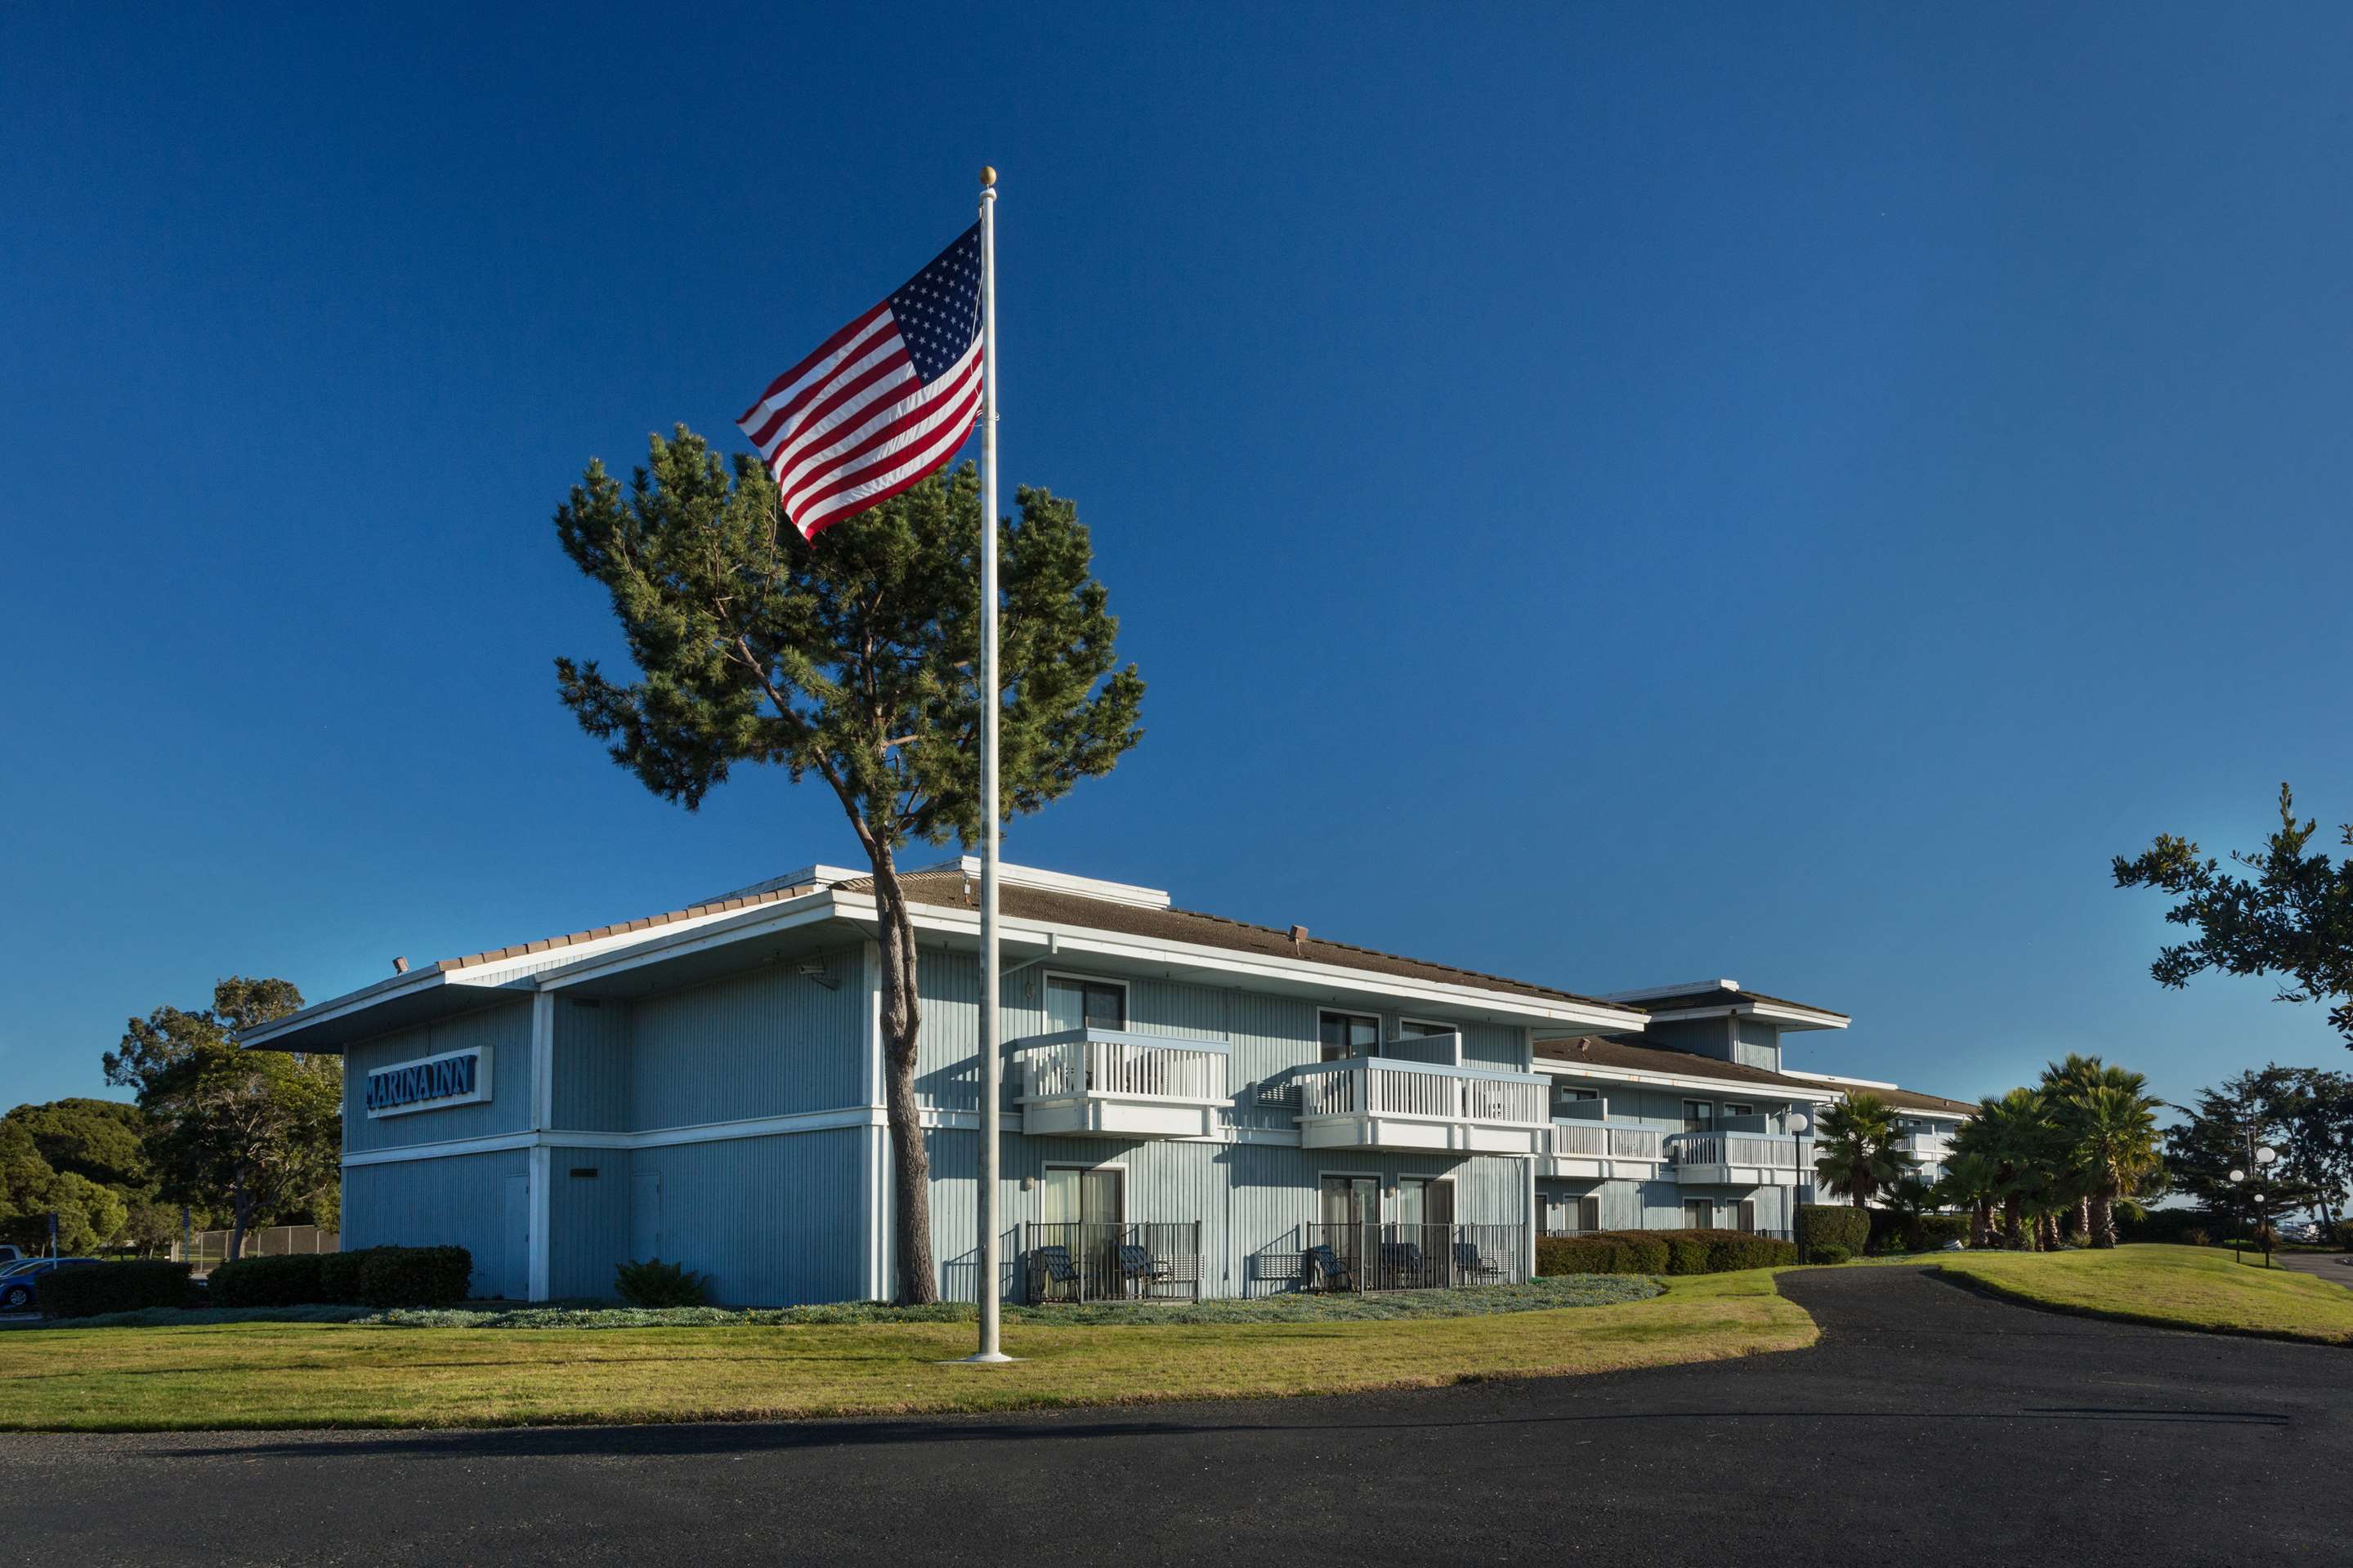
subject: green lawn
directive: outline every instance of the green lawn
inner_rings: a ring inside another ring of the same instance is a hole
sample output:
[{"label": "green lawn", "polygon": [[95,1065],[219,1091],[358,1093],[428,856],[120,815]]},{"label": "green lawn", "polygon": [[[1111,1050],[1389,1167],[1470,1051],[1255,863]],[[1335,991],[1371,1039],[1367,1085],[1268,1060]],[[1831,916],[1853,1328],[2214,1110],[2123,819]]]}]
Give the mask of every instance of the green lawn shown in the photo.
[{"label": "green lawn", "polygon": [[418,1329],[324,1323],[249,1323],[190,1327],[56,1329],[0,1333],[0,1429],[146,1430],[308,1426],[430,1426],[774,1418],[855,1414],[934,1413],[1428,1386],[1501,1377],[1565,1374],[1709,1360],[1811,1345],[1818,1334],[1807,1314],[1774,1292],[1770,1270],[1671,1279],[1656,1298],[1621,1304],[1435,1320],[1187,1325],[1008,1325],[1005,1344],[1021,1363],[988,1369],[934,1364],[970,1352],[973,1330],[962,1323],[712,1327],[607,1331]]},{"label": "green lawn", "polygon": [[1937,1255],[1937,1267],[2000,1293],[2035,1305],[2169,1327],[2353,1345],[2353,1290],[2282,1268],[2263,1269],[2259,1257],[2241,1264],[2225,1249],[2138,1243],[2112,1249],[2032,1254],[1991,1251]]}]

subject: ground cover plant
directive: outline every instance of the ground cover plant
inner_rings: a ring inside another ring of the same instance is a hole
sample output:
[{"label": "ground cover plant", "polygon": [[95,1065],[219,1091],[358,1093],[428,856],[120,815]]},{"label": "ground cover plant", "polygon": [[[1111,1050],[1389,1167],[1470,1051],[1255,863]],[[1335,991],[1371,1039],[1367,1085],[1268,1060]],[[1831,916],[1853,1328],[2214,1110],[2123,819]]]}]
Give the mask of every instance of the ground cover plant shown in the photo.
[{"label": "ground cover plant", "polygon": [[357,1324],[289,1321],[121,1329],[57,1328],[0,1335],[0,1429],[164,1430],[307,1426],[427,1426],[761,1418],[989,1410],[1342,1392],[1672,1364],[1806,1347],[1818,1337],[1807,1314],[1775,1292],[1769,1270],[1669,1279],[1649,1299],[1594,1306],[1426,1319],[1168,1323],[1145,1331],[1087,1322],[1014,1321],[1005,1341],[1019,1363],[992,1370],[938,1364],[970,1352],[973,1329],[964,1321],[626,1329],[589,1335],[558,1329],[455,1329],[422,1334]]},{"label": "ground cover plant", "polygon": [[1943,1255],[1936,1264],[1945,1273],[2027,1304],[2162,1326],[2353,1346],[2353,1289],[2283,1268],[2265,1269],[2257,1262],[2239,1262],[2220,1249],[2150,1244],[2041,1254],[1999,1251]]}]

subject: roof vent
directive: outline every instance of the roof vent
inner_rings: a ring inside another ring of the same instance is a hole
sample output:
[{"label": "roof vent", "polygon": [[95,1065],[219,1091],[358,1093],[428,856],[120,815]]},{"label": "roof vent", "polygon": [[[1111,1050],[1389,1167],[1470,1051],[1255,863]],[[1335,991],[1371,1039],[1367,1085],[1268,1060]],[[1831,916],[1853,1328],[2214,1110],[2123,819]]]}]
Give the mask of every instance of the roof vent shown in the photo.
[{"label": "roof vent", "polygon": [[1293,924],[1289,930],[1290,940],[1294,946],[1303,945],[1308,937],[1308,928],[1300,924]]},{"label": "roof vent", "polygon": [[408,971],[409,966],[408,960],[404,956],[396,956],[393,960],[393,968],[396,975],[404,974]]}]

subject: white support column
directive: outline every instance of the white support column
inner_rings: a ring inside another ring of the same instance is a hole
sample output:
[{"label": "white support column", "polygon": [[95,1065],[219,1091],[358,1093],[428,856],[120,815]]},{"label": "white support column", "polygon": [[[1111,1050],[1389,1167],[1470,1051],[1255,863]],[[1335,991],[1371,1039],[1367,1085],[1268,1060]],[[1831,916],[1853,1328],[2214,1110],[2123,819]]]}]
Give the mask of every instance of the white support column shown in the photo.
[{"label": "white support column", "polygon": [[553,1126],[554,994],[540,990],[533,997],[531,1048],[532,1070],[530,1117],[534,1141],[528,1152],[528,1297],[534,1301],[544,1301],[551,1296],[552,1217],[552,1150],[543,1140]]}]

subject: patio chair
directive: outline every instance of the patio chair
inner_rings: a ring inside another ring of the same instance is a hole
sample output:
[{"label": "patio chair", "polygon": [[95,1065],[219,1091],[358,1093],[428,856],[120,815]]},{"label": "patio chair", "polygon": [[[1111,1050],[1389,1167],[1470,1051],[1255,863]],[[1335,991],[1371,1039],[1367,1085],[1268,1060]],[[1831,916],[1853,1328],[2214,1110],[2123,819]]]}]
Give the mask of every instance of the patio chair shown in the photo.
[{"label": "patio chair", "polygon": [[1418,1287],[1430,1283],[1426,1279],[1426,1259],[1421,1247],[1416,1242],[1393,1241],[1381,1243],[1379,1254],[1383,1278],[1388,1284]]},{"label": "patio chair", "polygon": [[1504,1279],[1507,1272],[1500,1263],[1482,1253],[1475,1243],[1469,1241],[1458,1241],[1452,1245],[1456,1273],[1465,1279],[1493,1280]]},{"label": "patio chair", "polygon": [[1329,1245],[1320,1244],[1310,1247],[1303,1254],[1308,1289],[1320,1289],[1326,1291],[1356,1289],[1356,1280],[1353,1266],[1342,1261]]},{"label": "patio chair", "polygon": [[1117,1268],[1123,1282],[1133,1287],[1138,1296],[1150,1295],[1152,1287],[1171,1281],[1174,1278],[1173,1271],[1166,1262],[1153,1255],[1146,1247],[1137,1245],[1122,1244],[1116,1249]]},{"label": "patio chair", "polygon": [[1059,1294],[1059,1288],[1069,1287],[1069,1300],[1081,1300],[1080,1274],[1072,1260],[1070,1248],[1066,1245],[1055,1244],[1037,1247],[1032,1250],[1033,1299],[1049,1300]]}]

